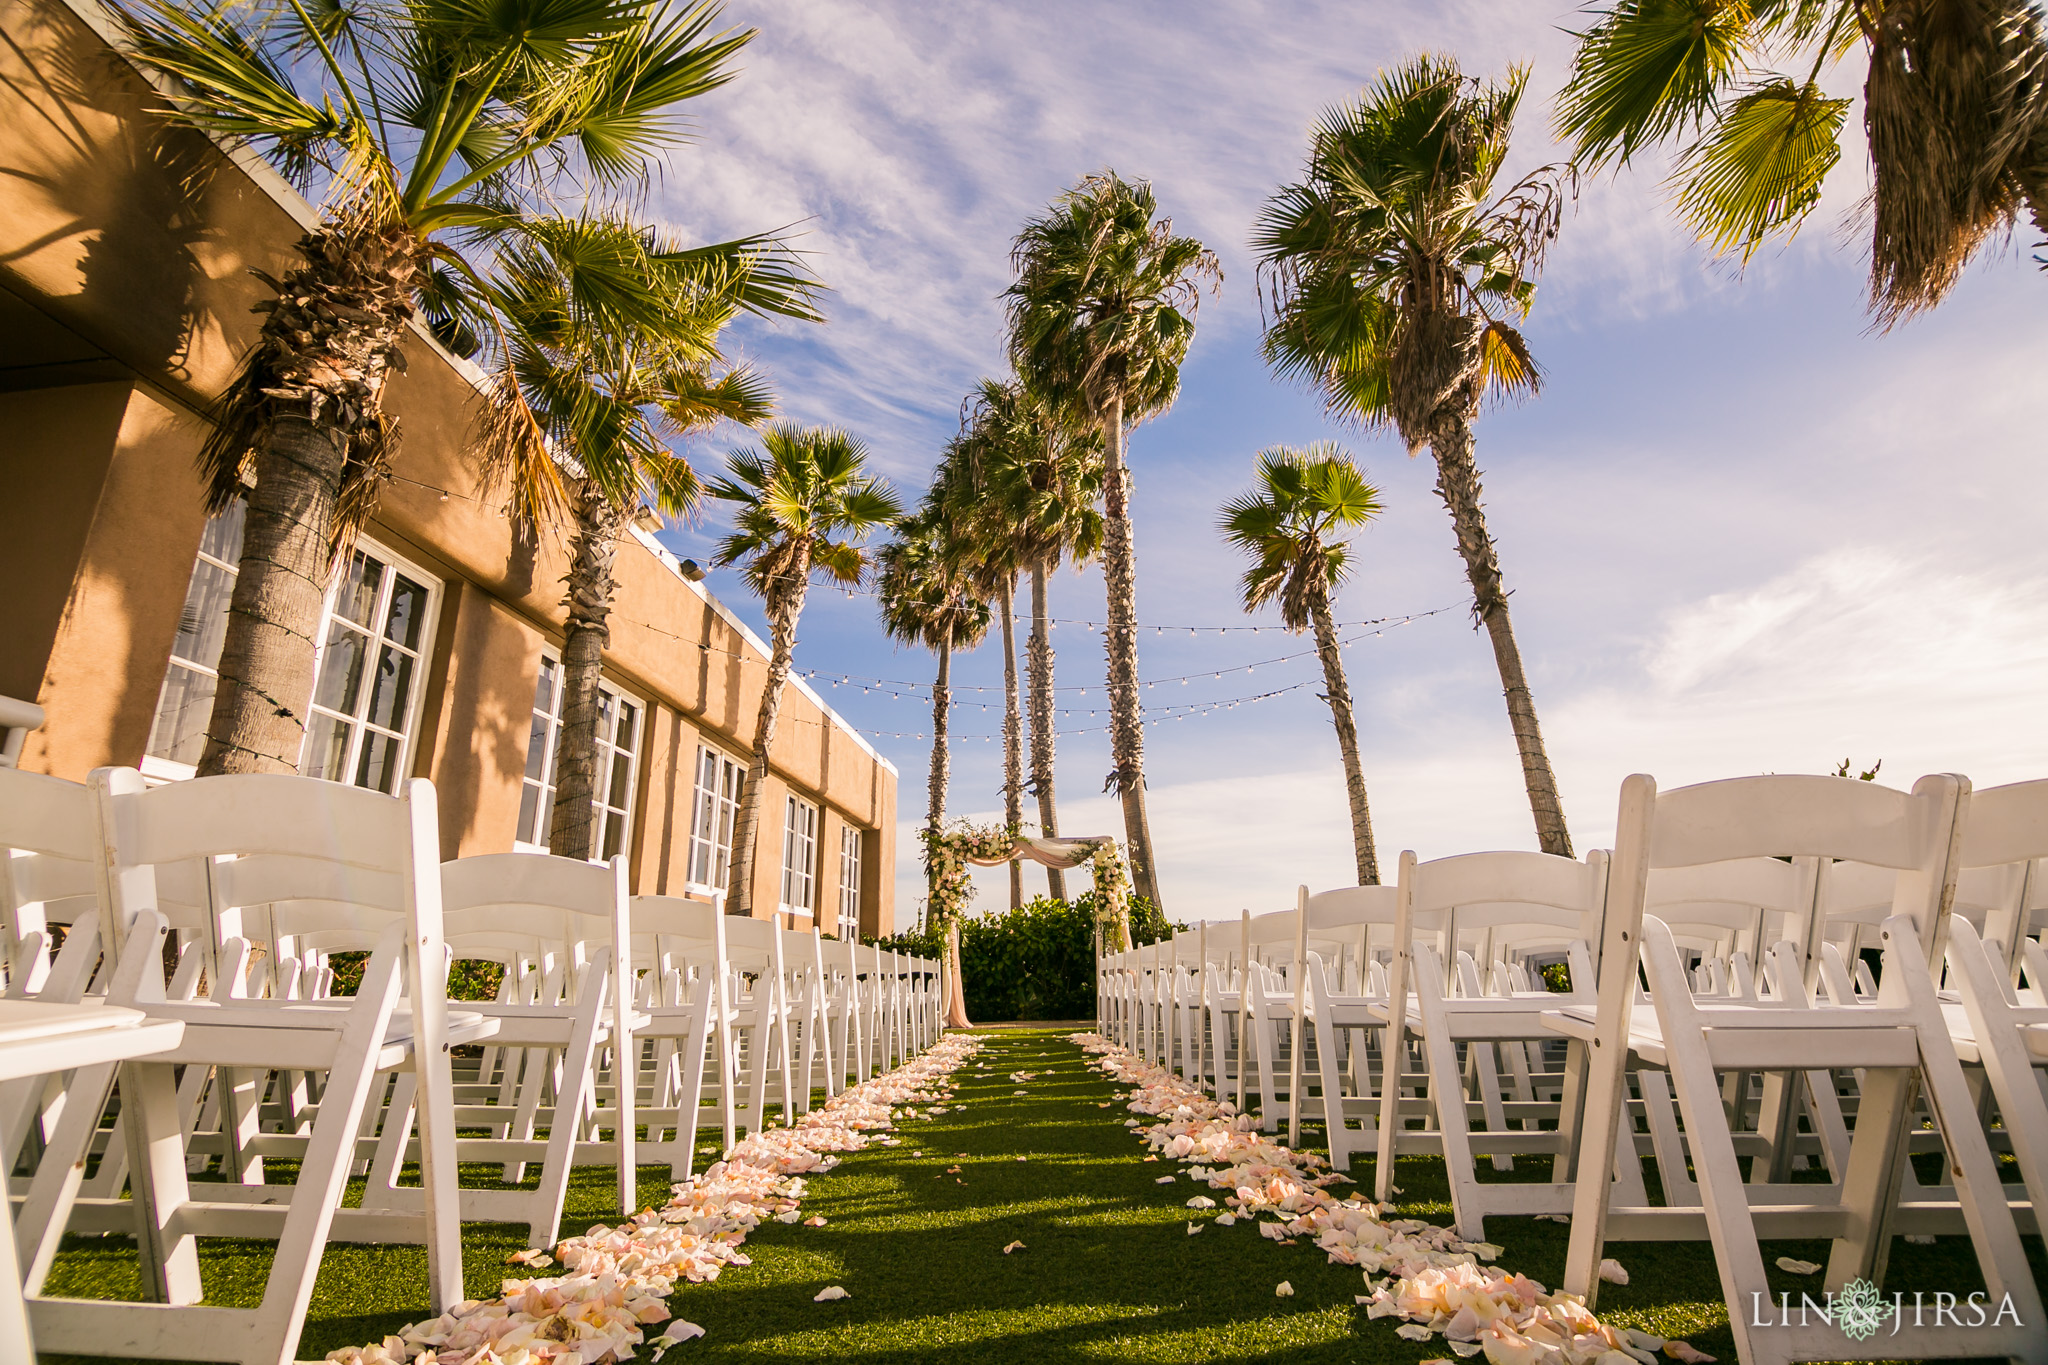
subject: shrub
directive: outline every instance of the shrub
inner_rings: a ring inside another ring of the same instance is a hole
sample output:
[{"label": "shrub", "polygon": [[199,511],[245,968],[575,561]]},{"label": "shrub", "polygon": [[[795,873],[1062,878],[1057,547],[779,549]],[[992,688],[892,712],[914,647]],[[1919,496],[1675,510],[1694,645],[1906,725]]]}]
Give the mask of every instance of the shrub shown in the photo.
[{"label": "shrub", "polygon": [[[1092,891],[1067,902],[1042,895],[1021,907],[961,919],[961,950],[968,1016],[985,1021],[1081,1019],[1092,1017],[1096,1010],[1093,952],[1094,903]],[[1142,945],[1159,941],[1186,927],[1168,922],[1148,899],[1130,897],[1133,942]],[[944,957],[941,935],[930,929],[866,942],[935,960]]]},{"label": "shrub", "polygon": [[[451,965],[447,990],[448,999],[467,1001],[493,1001],[503,978],[503,966],[497,963],[459,958]],[[353,996],[359,987],[369,954],[362,952],[342,952],[331,955],[330,964],[335,974],[331,992],[335,996]]]}]

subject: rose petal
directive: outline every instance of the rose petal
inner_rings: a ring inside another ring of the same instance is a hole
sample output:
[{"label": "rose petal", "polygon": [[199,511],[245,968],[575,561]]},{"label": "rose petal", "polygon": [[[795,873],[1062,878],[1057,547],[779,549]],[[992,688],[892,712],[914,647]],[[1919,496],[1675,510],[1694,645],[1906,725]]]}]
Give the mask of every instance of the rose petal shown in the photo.
[{"label": "rose petal", "polygon": [[1629,1282],[1628,1272],[1614,1259],[1602,1259],[1598,1269],[1598,1276],[1601,1281],[1618,1285],[1626,1286]]},{"label": "rose petal", "polygon": [[1819,1272],[1823,1267],[1819,1264],[1788,1257],[1778,1257],[1775,1264],[1786,1272],[1797,1275],[1811,1275]]},{"label": "rose petal", "polygon": [[1282,1281],[1277,1286],[1275,1291],[1276,1297],[1289,1297],[1293,1296],[1295,1292],[1290,1282]]},{"label": "rose petal", "polygon": [[824,1302],[844,1299],[850,1297],[847,1291],[842,1286],[833,1285],[821,1290],[814,1298],[814,1302]]}]

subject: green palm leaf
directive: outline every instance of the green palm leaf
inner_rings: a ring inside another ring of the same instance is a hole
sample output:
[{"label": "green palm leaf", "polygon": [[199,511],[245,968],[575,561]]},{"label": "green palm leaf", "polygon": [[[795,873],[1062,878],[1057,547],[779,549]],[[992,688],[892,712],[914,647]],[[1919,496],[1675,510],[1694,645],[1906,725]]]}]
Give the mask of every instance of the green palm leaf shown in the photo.
[{"label": "green palm leaf", "polygon": [[1822,182],[1840,159],[1840,135],[1851,100],[1826,98],[1815,84],[1798,85],[1781,78],[1744,94],[1725,111],[1708,135],[1686,151],[1672,177],[1681,214],[1701,239],[1719,253],[1738,252],[1746,262],[1766,237],[1781,229],[1795,230],[1820,199]]}]

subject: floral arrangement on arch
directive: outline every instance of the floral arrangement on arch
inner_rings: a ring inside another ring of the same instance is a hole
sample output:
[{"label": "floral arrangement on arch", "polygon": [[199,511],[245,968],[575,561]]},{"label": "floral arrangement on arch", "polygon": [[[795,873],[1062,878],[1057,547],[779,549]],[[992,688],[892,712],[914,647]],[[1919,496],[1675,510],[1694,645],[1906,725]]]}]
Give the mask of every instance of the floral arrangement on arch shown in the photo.
[{"label": "floral arrangement on arch", "polygon": [[1129,947],[1129,918],[1128,905],[1129,879],[1115,840],[1109,837],[1096,844],[1089,862],[1095,893],[1095,910],[1098,923],[1104,927],[1104,941],[1118,946],[1111,951]]},{"label": "floral arrangement on arch", "polygon": [[[927,921],[942,934],[965,910],[974,893],[969,868],[973,865],[994,866],[1025,855],[1042,862],[1049,860],[1043,851],[1027,852],[1020,847],[1019,830],[1010,827],[981,826],[962,820],[940,829],[920,829],[926,869],[932,888]],[[1088,856],[1062,865],[1077,867],[1085,860],[1094,882],[1096,919],[1104,928],[1106,941],[1129,946],[1128,911],[1129,878],[1114,837],[1105,837],[1088,844]]]},{"label": "floral arrangement on arch", "polygon": [[989,864],[1008,861],[1015,856],[1017,831],[1008,827],[980,826],[963,820],[941,829],[921,828],[925,865],[932,886],[927,922],[941,933],[965,910],[974,893],[969,872],[970,863]]}]

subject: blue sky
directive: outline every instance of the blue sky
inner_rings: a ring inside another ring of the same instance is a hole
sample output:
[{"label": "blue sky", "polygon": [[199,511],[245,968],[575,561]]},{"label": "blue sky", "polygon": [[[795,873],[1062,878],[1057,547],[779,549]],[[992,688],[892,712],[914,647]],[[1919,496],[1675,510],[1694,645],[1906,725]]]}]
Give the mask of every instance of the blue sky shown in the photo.
[{"label": "blue sky", "polygon": [[[1644,770],[1668,785],[1757,771],[1824,771],[1847,755],[1905,786],[1924,771],[1957,770],[1984,787],[2048,772],[2048,547],[2040,530],[2048,414],[2048,284],[2021,241],[1986,256],[1940,312],[1878,337],[1863,312],[1860,201],[1869,184],[1858,135],[1804,233],[1737,273],[1694,248],[1666,211],[1654,162],[1586,185],[1551,258],[1527,333],[1548,377],[1540,398],[1484,416],[1476,448],[1525,658],[1577,846],[1609,842],[1620,778]],[[850,427],[909,497],[918,493],[977,376],[1000,371],[1008,244],[1022,220],[1082,174],[1106,165],[1153,182],[1163,209],[1222,256],[1224,290],[1204,302],[1179,405],[1132,440],[1141,622],[1265,626],[1259,635],[1142,635],[1140,677],[1176,677],[1306,651],[1307,642],[1237,610],[1237,562],[1213,533],[1217,505],[1246,486],[1257,449],[1336,437],[1383,490],[1386,513],[1357,540],[1358,568],[1338,607],[1343,622],[1458,607],[1346,650],[1382,857],[1535,846],[1490,651],[1461,608],[1468,595],[1430,466],[1388,437],[1331,426],[1314,397],[1272,381],[1259,362],[1256,281],[1245,243],[1261,200],[1298,169],[1313,116],[1418,49],[1450,50],[1476,75],[1532,64],[1516,159],[1523,169],[1554,158],[1548,108],[1570,53],[1571,8],[1518,4],[898,4],[733,0],[727,18],[761,27],[740,79],[694,110],[699,142],[674,157],[655,192],[655,212],[700,239],[798,223],[832,294],[826,327],[742,327],[736,348],[774,376],[787,416]],[[1182,921],[1270,908],[1350,877],[1348,818],[1328,712],[1312,688],[1148,730],[1151,809],[1168,912]],[[1123,832],[1106,797],[1100,638],[1066,626],[1055,637],[1065,709],[1059,771],[1063,831]],[[818,593],[800,629],[799,668],[894,679],[928,680],[931,656],[883,641],[869,599]],[[962,694],[950,810],[986,819],[1000,810],[999,691]],[[1309,658],[1150,691],[1161,705],[1226,700],[1317,678]],[[863,730],[930,734],[927,700],[841,686],[826,697]],[[901,814],[921,817],[929,745],[911,737],[874,739],[902,772]],[[1057,579],[1055,615],[1101,620],[1099,574]],[[1000,686],[1001,656],[993,646],[956,661],[956,684]],[[897,869],[899,918],[912,917],[923,883],[906,837]],[[700,559],[718,527],[714,508],[664,539]],[[714,573],[710,586],[752,621],[760,614],[735,575]],[[977,908],[1002,903],[999,877],[987,877]],[[732,436],[693,452],[709,468]],[[1853,66],[1832,79],[1847,94],[1862,80]]]}]

